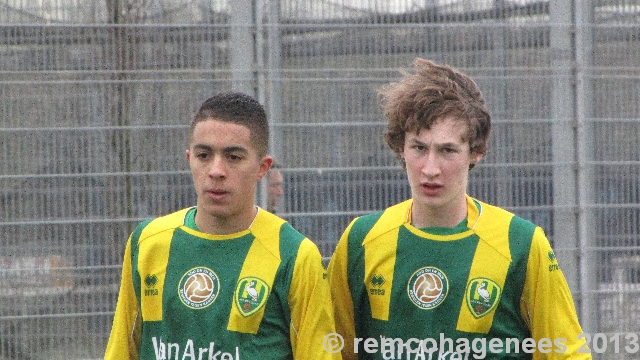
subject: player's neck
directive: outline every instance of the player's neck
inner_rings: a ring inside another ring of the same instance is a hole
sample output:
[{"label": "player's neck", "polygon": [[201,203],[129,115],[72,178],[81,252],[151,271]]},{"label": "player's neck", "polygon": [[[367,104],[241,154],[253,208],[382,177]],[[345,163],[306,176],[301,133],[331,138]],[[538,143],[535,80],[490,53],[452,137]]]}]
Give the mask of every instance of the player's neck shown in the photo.
[{"label": "player's neck", "polygon": [[417,228],[427,228],[432,227],[449,228],[453,228],[466,218],[468,213],[467,208],[466,197],[463,201],[459,201],[454,204],[449,204],[437,207],[425,206],[414,201],[411,208],[410,221],[413,226]]},{"label": "player's neck", "polygon": [[257,216],[258,208],[254,206],[250,210],[230,216],[218,216],[206,213],[205,211],[196,210],[195,219],[196,225],[201,232],[214,235],[225,235],[237,233],[249,229],[256,217]]}]

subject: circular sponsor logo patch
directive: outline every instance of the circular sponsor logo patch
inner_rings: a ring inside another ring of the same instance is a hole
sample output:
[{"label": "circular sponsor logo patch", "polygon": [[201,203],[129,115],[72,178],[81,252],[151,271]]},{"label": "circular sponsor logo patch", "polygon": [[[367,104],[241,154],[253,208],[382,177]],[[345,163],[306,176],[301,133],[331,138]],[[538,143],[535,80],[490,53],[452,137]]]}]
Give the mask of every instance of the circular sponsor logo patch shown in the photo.
[{"label": "circular sponsor logo patch", "polygon": [[207,307],[216,300],[220,287],[219,279],[216,273],[211,269],[204,267],[196,267],[186,272],[182,277],[179,283],[178,290],[179,296],[183,304],[192,309],[201,309]]},{"label": "circular sponsor logo patch", "polygon": [[433,309],[443,302],[447,295],[449,287],[446,275],[439,269],[435,267],[423,267],[414,272],[410,278],[407,285],[407,290],[410,300],[418,307],[422,309]]}]

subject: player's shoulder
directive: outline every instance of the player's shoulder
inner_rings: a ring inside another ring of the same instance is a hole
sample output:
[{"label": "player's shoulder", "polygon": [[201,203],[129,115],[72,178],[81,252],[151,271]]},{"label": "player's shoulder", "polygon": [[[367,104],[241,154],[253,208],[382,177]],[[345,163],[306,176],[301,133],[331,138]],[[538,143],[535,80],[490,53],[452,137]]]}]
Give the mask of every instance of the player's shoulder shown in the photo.
[{"label": "player's shoulder", "polygon": [[280,257],[295,256],[306,237],[298,231],[289,223],[285,220],[274,214],[265,210],[260,209],[251,227],[251,233],[255,236],[256,240],[261,242],[264,247],[270,249]]},{"label": "player's shoulder", "polygon": [[268,239],[280,239],[280,241],[299,243],[304,237],[304,236],[294,228],[285,220],[274,214],[263,209],[260,209],[251,227],[251,231],[257,238]]},{"label": "player's shoulder", "polygon": [[132,234],[132,239],[135,239],[137,243],[145,239],[168,231],[172,231],[184,224],[185,216],[190,208],[185,208],[169,214],[140,222],[136,227]]},{"label": "player's shoulder", "polygon": [[406,201],[393,205],[383,210],[358,217],[353,220],[349,227],[349,239],[350,243],[357,243],[361,244],[376,238],[390,231],[394,231],[407,222],[407,215],[413,200],[406,200]]},{"label": "player's shoulder", "polygon": [[521,217],[514,213],[501,207],[480,201],[481,200],[473,199],[473,201],[480,205],[480,215],[479,222],[489,222],[494,224],[497,226],[508,226],[531,227],[536,227],[536,225],[530,221]]},{"label": "player's shoulder", "polygon": [[479,236],[488,238],[498,234],[503,233],[507,234],[509,239],[513,242],[528,242],[532,239],[535,229],[539,227],[532,222],[517,215],[512,212],[497,206],[481,202],[475,199],[474,200],[480,207],[480,215],[474,229]]}]

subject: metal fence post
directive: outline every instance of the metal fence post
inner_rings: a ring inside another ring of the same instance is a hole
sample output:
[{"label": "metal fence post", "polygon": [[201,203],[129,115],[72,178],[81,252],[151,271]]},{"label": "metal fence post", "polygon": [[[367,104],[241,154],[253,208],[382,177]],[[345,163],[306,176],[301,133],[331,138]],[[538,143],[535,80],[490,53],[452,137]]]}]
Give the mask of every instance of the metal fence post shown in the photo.
[{"label": "metal fence post", "polygon": [[594,85],[592,76],[593,56],[593,1],[575,1],[575,18],[576,28],[575,32],[576,54],[576,94],[577,138],[578,180],[577,178],[580,251],[580,263],[581,319],[584,330],[590,333],[595,333],[598,328],[597,294],[598,282],[598,274],[596,270],[595,248],[596,244],[595,237],[596,229],[594,200],[595,172],[593,161],[594,157],[593,121],[594,117],[593,101]]}]

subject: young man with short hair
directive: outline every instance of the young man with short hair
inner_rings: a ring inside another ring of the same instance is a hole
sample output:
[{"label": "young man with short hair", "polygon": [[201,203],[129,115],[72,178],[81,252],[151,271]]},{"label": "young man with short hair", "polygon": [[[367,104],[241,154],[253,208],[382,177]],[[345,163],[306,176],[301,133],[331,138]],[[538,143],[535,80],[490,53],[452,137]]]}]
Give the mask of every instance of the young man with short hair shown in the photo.
[{"label": "young man with short hair", "polygon": [[105,359],[234,359],[335,359],[340,357],[322,350],[325,335],[335,331],[327,279],[317,246],[282,219],[254,205],[257,183],[264,177],[272,163],[272,158],[267,155],[269,131],[265,110],[255,99],[240,93],[223,93],[206,100],[195,116],[190,129],[189,148],[186,152],[197,195],[197,206],[140,223],[129,238],[125,252],[120,293]]},{"label": "young man with short hair", "polygon": [[415,59],[415,74],[405,73],[401,80],[383,87],[380,93],[385,115],[388,121],[386,141],[405,167],[412,198],[376,213],[356,218],[343,233],[329,266],[329,276],[335,311],[337,331],[344,337],[343,359],[405,358],[410,359],[512,359],[591,359],[590,355],[577,353],[584,342],[577,337],[582,333],[569,288],[542,228],[499,208],[466,195],[469,172],[486,154],[491,125],[490,117],[479,89],[473,80],[453,68],[422,59]]}]

